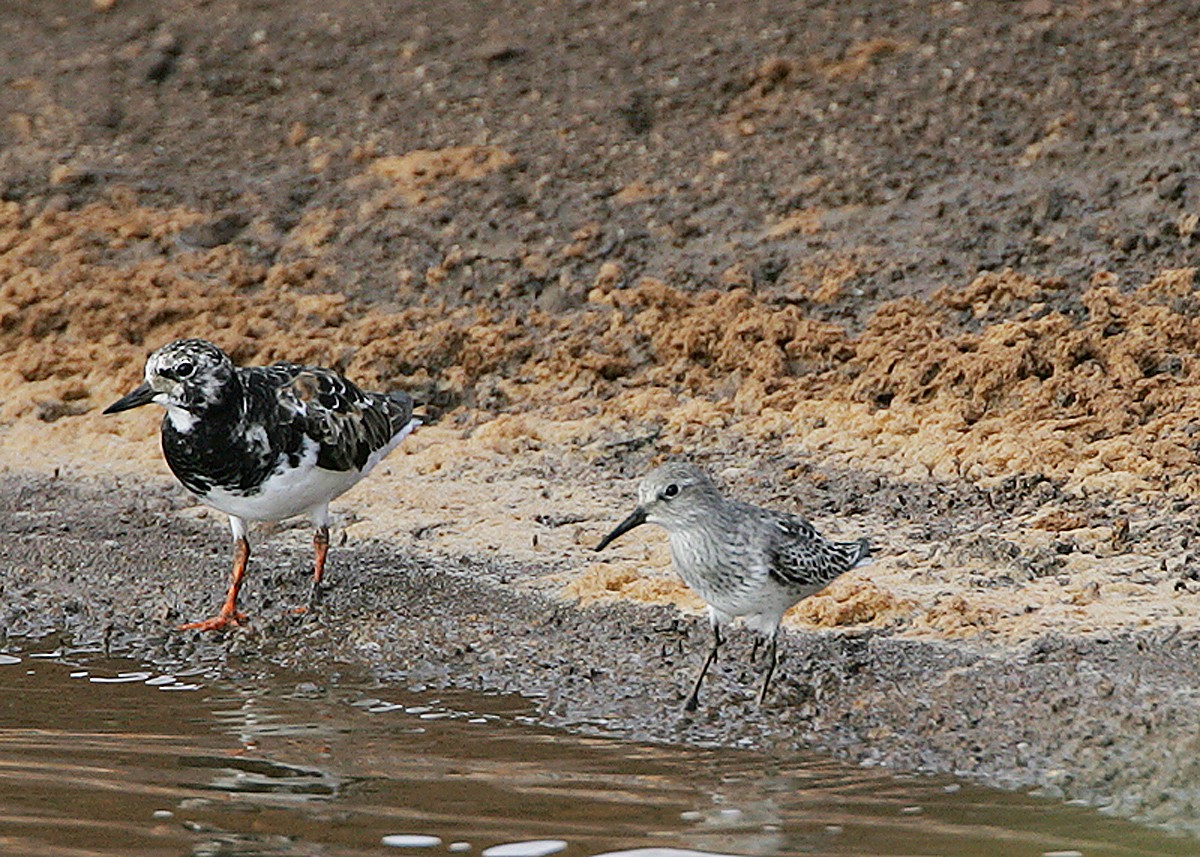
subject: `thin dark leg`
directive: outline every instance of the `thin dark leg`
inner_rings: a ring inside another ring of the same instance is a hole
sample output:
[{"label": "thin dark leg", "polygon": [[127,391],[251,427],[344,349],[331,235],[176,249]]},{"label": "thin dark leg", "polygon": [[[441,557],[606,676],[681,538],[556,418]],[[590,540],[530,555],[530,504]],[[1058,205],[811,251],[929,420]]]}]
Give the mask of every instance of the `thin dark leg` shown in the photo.
[{"label": "thin dark leg", "polygon": [[712,626],[713,634],[713,644],[693,685],[690,695],[685,703],[684,710],[688,712],[694,712],[698,706],[698,696],[701,685],[706,674],[712,663],[716,660],[719,648],[722,643],[719,627],[714,621]]},{"label": "thin dark leg", "polygon": [[750,654],[750,662],[752,666],[756,661],[759,649],[761,645],[762,639],[759,635],[755,635],[753,642],[752,650]]},{"label": "thin dark leg", "polygon": [[767,662],[762,685],[758,700],[758,704],[761,706],[765,698],[777,661],[777,645],[778,629],[770,637],[767,644]]},{"label": "thin dark leg", "polygon": [[249,542],[243,537],[238,537],[235,542],[234,560],[230,582],[225,600],[218,615],[202,621],[189,623],[179,626],[179,630],[198,630],[205,631],[222,629],[230,625],[239,625],[247,617],[236,610],[236,603],[250,555]]}]

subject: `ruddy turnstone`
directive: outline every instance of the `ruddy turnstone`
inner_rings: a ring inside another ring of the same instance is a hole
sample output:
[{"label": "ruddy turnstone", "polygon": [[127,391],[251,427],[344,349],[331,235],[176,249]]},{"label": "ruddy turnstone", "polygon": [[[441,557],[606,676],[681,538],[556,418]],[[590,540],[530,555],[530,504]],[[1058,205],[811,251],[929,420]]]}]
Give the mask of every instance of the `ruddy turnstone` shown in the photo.
[{"label": "ruddy turnstone", "polygon": [[868,560],[868,541],[832,542],[821,536],[809,522],[794,515],[773,511],[723,497],[703,471],[687,463],[671,462],[651,471],[639,484],[637,508],[594,548],[598,552],[623,534],[648,521],[666,529],[673,562],[683,580],[707,602],[714,642],[686,700],[685,711],[695,711],[701,684],[722,643],[721,626],[740,616],[748,627],[767,638],[767,660],[758,701],[763,702],[776,664],[778,631],[783,614],[794,604],[827,586],[834,578]]},{"label": "ruddy turnstone", "polygon": [[283,362],[265,367],[236,367],[220,348],[202,339],[179,339],[158,349],[148,357],[143,383],[103,411],[108,415],[155,402],[166,409],[161,428],[162,447],[168,466],[184,486],[203,503],[228,515],[235,543],[232,576],[223,606],[213,618],[182,625],[181,629],[217,630],[245,620],[236,603],[250,554],[247,530],[250,521],[276,521],[306,513],[316,527],[313,541],[315,556],[310,603],[315,599],[322,578],[329,542],[329,502],[354,486],[421,422],[413,416],[413,401],[407,393],[365,393],[335,371]]}]

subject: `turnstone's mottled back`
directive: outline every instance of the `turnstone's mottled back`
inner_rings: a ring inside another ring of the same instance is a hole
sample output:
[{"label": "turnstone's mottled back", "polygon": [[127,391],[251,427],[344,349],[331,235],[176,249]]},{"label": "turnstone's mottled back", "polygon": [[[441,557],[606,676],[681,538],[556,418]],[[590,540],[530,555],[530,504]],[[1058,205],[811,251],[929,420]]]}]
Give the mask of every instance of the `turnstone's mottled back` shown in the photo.
[{"label": "turnstone's mottled back", "polygon": [[673,561],[682,579],[707,602],[714,641],[685,705],[686,710],[696,710],[701,683],[721,644],[720,626],[738,617],[767,639],[767,661],[758,702],[763,702],[776,663],[778,630],[783,614],[797,602],[827,586],[835,577],[868,560],[868,541],[831,542],[822,537],[807,520],[722,497],[704,472],[688,463],[671,462],[647,474],[638,488],[639,506],[595,547],[598,552],[627,531],[647,522],[660,525],[667,531]]},{"label": "turnstone's mottled back", "polygon": [[413,416],[413,401],[406,393],[366,393],[333,370],[282,363],[266,367],[235,367],[227,355],[212,343],[198,339],[179,339],[160,348],[147,359],[144,383],[103,411],[113,414],[153,402],[166,408],[161,433],[163,453],[172,472],[200,501],[227,514],[235,541],[234,567],[226,599],[217,616],[181,627],[213,631],[245,619],[236,609],[236,601],[250,552],[246,534],[249,521],[277,521],[303,513],[313,520],[315,560],[312,594],[316,597],[328,550],[328,503],[355,485],[421,422]]}]

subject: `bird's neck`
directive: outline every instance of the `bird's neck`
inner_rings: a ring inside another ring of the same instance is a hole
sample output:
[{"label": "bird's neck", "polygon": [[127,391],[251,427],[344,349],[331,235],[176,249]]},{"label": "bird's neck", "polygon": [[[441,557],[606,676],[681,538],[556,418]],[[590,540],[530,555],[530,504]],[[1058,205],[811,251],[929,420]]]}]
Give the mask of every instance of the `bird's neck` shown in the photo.
[{"label": "bird's neck", "polygon": [[703,532],[715,526],[719,526],[719,522],[724,519],[723,508],[718,502],[692,505],[685,510],[675,511],[670,518],[660,523],[670,536],[686,538],[698,532]]},{"label": "bird's neck", "polygon": [[166,408],[166,415],[165,419],[178,434],[188,434],[192,432],[198,421],[197,416],[190,411],[177,405],[169,404]]},{"label": "bird's neck", "polygon": [[167,404],[164,429],[169,425],[176,434],[187,435],[201,429],[210,433],[227,433],[231,426],[238,424],[243,416],[240,379],[234,374],[202,389],[202,395],[197,394],[182,404]]},{"label": "bird's neck", "polygon": [[207,420],[215,420],[223,418],[240,419],[243,387],[237,373],[233,372],[213,379],[205,386],[202,397],[190,408],[195,415],[201,415]]}]

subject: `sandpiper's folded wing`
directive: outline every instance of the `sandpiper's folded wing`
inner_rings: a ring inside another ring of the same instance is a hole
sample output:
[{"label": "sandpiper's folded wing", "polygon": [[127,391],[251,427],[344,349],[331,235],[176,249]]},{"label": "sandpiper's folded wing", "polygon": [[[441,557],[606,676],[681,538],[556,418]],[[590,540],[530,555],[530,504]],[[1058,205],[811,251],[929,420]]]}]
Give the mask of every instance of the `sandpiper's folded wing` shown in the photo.
[{"label": "sandpiper's folded wing", "polygon": [[771,514],[771,537],[767,552],[768,568],[771,576],[784,585],[803,588],[820,588],[853,567],[866,555],[866,542],[831,542],[820,535],[808,521],[793,515],[775,512]]}]

